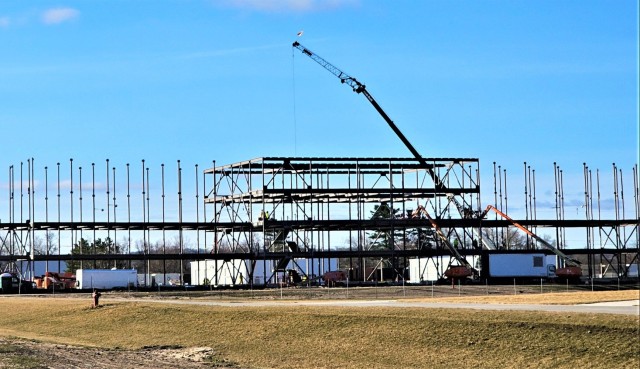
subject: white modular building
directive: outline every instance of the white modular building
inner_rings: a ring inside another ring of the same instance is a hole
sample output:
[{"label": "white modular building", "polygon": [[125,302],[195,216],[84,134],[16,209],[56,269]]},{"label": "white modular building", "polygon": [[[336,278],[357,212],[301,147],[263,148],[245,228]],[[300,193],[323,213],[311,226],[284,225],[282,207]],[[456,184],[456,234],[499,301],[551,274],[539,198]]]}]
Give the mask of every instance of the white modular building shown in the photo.
[{"label": "white modular building", "polygon": [[494,278],[554,278],[557,264],[556,255],[546,255],[542,253],[514,253],[512,254],[490,254],[488,266],[489,270],[488,276]]},{"label": "white modular building", "polygon": [[408,283],[414,283],[433,282],[439,280],[448,266],[449,257],[447,256],[440,258],[415,258],[409,260],[409,276]]},{"label": "white modular building", "polygon": [[137,270],[133,269],[76,269],[76,287],[79,289],[99,289],[136,288],[138,279],[137,276]]},{"label": "white modular building", "polygon": [[[409,276],[408,283],[415,283],[434,282],[444,278],[444,273],[449,267],[451,262],[454,265],[459,265],[457,261],[452,261],[450,256],[442,256],[438,257],[420,258],[409,259]],[[466,259],[472,266],[479,266],[479,256],[467,256]]]},{"label": "white modular building", "polygon": [[208,260],[194,261],[190,263],[191,285],[204,285],[225,286],[248,285],[253,281],[253,285],[261,285],[273,283],[278,283],[283,277],[283,270],[295,270],[301,275],[305,276],[309,279],[314,279],[327,271],[336,270],[338,264],[336,259],[292,259],[280,270],[275,270],[279,261],[267,260],[258,260],[254,261],[242,259],[233,259],[229,260]]}]

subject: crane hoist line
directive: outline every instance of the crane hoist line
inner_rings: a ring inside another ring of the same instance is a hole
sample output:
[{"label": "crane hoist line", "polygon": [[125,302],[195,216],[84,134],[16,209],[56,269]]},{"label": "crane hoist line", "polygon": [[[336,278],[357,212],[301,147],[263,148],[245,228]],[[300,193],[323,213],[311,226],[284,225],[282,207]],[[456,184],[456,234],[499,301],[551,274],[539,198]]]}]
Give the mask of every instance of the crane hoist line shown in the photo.
[{"label": "crane hoist line", "polygon": [[340,79],[341,82],[350,86],[354,92],[364,95],[409,150],[421,165],[425,167],[434,182],[435,188],[439,190],[446,190],[446,188],[433,169],[414,147],[367,90],[365,85],[360,82],[355,78],[347,74],[324,59],[311,51],[296,41],[292,46],[311,58],[331,73]]}]

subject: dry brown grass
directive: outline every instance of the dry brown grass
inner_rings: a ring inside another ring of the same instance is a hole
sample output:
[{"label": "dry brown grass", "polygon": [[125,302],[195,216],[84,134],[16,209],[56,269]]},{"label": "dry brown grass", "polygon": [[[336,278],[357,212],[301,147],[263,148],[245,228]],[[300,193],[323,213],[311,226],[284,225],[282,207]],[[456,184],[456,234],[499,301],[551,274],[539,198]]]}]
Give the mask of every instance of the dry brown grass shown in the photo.
[{"label": "dry brown grass", "polygon": [[90,309],[88,300],[47,298],[13,298],[1,298],[0,335],[32,338],[48,341],[112,348],[138,348],[146,346],[175,345],[186,347],[209,346],[240,366],[250,368],[449,368],[458,366],[472,368],[639,368],[638,316],[520,312],[492,312],[455,309],[304,307],[227,307],[171,305],[110,301],[107,297],[102,308]]}]

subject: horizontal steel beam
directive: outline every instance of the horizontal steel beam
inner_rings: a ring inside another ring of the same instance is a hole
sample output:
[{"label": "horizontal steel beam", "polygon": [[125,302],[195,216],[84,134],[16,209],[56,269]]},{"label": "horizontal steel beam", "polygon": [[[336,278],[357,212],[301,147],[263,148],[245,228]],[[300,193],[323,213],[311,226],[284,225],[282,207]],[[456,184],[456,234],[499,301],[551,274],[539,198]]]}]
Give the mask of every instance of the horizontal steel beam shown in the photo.
[{"label": "horizontal steel beam", "polygon": [[[0,230],[11,231],[26,231],[32,228],[37,231],[46,230],[184,230],[219,231],[231,229],[237,231],[261,231],[265,229],[272,230],[284,228],[294,229],[337,230],[363,230],[396,228],[394,229],[431,228],[431,224],[425,219],[400,218],[396,219],[348,220],[291,220],[287,221],[271,220],[264,223],[238,222],[81,222],[35,222],[31,224],[23,223],[0,223]],[[527,226],[577,228],[586,227],[603,227],[632,226],[638,224],[637,219],[567,220],[514,220],[519,224]],[[456,219],[434,219],[440,228],[477,228],[505,227],[513,225],[506,220]]]},{"label": "horizontal steel beam", "polygon": [[[35,255],[31,257],[27,255],[0,255],[0,261],[53,261],[120,260],[227,260],[239,259],[250,260],[278,260],[284,258],[312,258],[316,259],[327,258],[356,258],[360,257],[371,258],[389,258],[450,256],[450,252],[446,249],[423,249],[419,250],[342,250],[295,252],[251,252],[219,253],[215,254],[205,253],[159,254],[97,254]],[[563,249],[564,253],[571,255],[628,254],[638,254],[639,248],[614,249],[609,248],[605,249]],[[478,256],[486,254],[542,253],[552,255],[548,250],[502,250],[490,251],[482,250],[460,249],[460,254],[467,256]]]}]

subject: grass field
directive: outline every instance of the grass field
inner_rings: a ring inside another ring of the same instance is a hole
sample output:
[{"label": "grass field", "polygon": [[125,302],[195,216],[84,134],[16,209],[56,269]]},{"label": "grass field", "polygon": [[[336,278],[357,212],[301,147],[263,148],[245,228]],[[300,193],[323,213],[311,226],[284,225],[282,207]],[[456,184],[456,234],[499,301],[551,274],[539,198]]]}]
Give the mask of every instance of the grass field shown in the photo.
[{"label": "grass field", "polygon": [[[0,336],[117,349],[138,349],[151,346],[210,347],[220,354],[225,363],[233,363],[242,368],[447,368],[456,367],[481,368],[640,368],[639,318],[635,316],[524,312],[493,312],[456,309],[310,307],[248,307],[176,306],[110,299],[106,296],[103,307],[91,310],[88,299],[6,297],[1,299]],[[590,298],[589,302],[628,299],[634,291]],[[534,297],[560,300],[567,297],[555,292],[553,298],[540,294]]]}]

